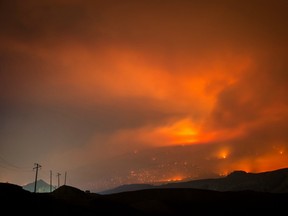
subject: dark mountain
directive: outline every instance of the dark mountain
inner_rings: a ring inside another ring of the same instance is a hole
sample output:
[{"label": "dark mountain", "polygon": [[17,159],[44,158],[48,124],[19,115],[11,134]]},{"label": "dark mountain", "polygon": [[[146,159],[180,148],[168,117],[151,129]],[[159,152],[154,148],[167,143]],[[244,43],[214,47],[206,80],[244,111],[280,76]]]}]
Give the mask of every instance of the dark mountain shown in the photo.
[{"label": "dark mountain", "polygon": [[145,189],[166,188],[189,188],[210,190],[219,191],[243,191],[247,190],[261,192],[284,193],[288,192],[288,168],[281,169],[270,171],[258,173],[249,173],[242,171],[235,171],[225,177],[217,178],[194,180],[185,182],[181,182],[164,184],[157,186],[142,184],[144,185],[138,184],[124,185],[113,189],[100,192],[100,194],[109,194],[122,192],[127,191],[133,191]]},{"label": "dark mountain", "polygon": [[108,190],[107,190],[100,192],[97,193],[101,194],[110,194],[124,192],[130,191],[134,191],[148,189],[156,188],[157,187],[150,184],[128,184],[126,185],[122,185],[118,187]]},{"label": "dark mountain", "polygon": [[[47,183],[43,180],[41,179],[37,181],[36,190],[36,192],[41,193],[50,192],[50,184]],[[34,182],[27,184],[21,187],[24,189],[31,192],[34,192],[35,182]],[[53,191],[55,187],[52,187],[52,189]]]},{"label": "dark mountain", "polygon": [[87,193],[71,186],[62,186],[50,193],[32,193],[19,186],[5,183],[0,183],[0,196],[1,210],[7,214],[42,215],[58,215],[62,214],[69,215],[101,215],[108,214],[143,215],[203,215],[207,214],[236,215],[266,214],[277,215],[286,215],[288,211],[287,207],[288,203],[288,193],[274,193],[250,191],[235,191],[223,192],[211,190],[207,190],[183,188],[162,188],[125,192],[106,195],[102,195],[91,193]]},{"label": "dark mountain", "polygon": [[270,171],[258,173],[247,173],[243,171],[235,171],[223,178],[211,179],[196,180],[187,182],[175,183],[168,184],[159,186],[162,188],[191,188],[212,190],[221,191],[241,191],[248,190],[262,192],[284,193],[288,192],[288,168],[283,168],[285,169],[281,169]]}]

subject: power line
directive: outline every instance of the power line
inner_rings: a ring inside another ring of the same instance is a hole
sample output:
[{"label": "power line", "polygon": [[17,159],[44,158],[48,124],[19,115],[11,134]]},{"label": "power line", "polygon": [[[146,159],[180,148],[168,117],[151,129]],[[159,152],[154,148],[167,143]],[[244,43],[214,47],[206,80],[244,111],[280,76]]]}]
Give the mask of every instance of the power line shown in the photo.
[{"label": "power line", "polygon": [[1,167],[9,170],[18,171],[31,171],[30,168],[26,167],[22,167],[18,166],[13,163],[12,163],[7,160],[2,156],[0,154],[0,165]]}]

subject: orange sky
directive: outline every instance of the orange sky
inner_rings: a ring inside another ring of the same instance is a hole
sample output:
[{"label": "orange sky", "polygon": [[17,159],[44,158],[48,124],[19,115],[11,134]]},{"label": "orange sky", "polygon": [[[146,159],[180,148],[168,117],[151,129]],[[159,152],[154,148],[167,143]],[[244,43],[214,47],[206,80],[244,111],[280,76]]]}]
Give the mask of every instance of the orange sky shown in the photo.
[{"label": "orange sky", "polygon": [[33,181],[34,173],[29,171],[37,161],[43,166],[42,177],[47,180],[49,170],[71,172],[71,184],[92,189],[109,187],[123,183],[146,182],[158,182],[164,179],[195,178],[227,174],[234,170],[257,172],[285,167],[288,161],[287,152],[288,106],[287,93],[287,59],[286,55],[287,39],[287,2],[283,0],[238,2],[224,1],[142,1],[40,1],[30,0],[27,4],[20,1],[1,3],[0,56],[1,69],[0,74],[0,116],[3,122],[0,128],[0,181],[9,181],[21,184]]}]

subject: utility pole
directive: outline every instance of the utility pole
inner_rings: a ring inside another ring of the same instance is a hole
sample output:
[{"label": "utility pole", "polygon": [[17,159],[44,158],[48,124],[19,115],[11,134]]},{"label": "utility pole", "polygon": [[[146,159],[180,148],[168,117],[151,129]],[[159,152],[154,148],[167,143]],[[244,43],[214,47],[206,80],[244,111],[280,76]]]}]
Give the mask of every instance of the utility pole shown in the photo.
[{"label": "utility pole", "polygon": [[42,167],[42,166],[37,163],[34,163],[34,167],[33,170],[36,169],[35,183],[34,186],[34,193],[36,193],[37,185],[38,171],[38,169]]},{"label": "utility pole", "polygon": [[58,182],[58,189],[60,185],[60,175],[62,174],[58,173],[57,172]]},{"label": "utility pole", "polygon": [[52,192],[52,170],[50,170],[50,192]]},{"label": "utility pole", "polygon": [[66,185],[66,181],[67,173],[65,170],[65,172],[64,185]]}]

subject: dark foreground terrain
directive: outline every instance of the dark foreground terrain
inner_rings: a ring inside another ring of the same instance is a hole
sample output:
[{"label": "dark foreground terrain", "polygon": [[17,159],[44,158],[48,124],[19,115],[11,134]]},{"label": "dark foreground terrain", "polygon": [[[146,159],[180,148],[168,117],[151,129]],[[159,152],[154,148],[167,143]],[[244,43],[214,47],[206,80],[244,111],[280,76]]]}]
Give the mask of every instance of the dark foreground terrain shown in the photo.
[{"label": "dark foreground terrain", "polygon": [[288,193],[268,193],[248,191],[230,192],[228,191],[224,192],[207,190],[178,188],[171,189],[151,189],[119,193],[107,195],[101,195],[94,193],[87,193],[71,186],[63,186],[59,188],[51,193],[32,193],[23,189],[20,186],[6,183],[0,183],[0,197],[2,213],[6,215],[61,215],[95,215],[114,214],[137,215],[201,215],[205,214],[230,215],[251,215],[253,214],[288,215]]}]

